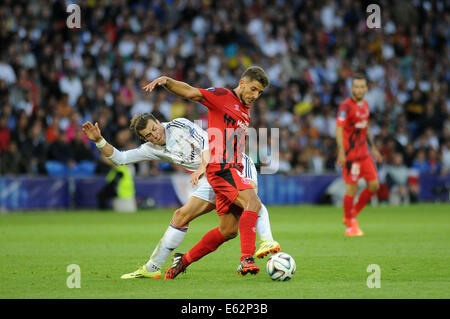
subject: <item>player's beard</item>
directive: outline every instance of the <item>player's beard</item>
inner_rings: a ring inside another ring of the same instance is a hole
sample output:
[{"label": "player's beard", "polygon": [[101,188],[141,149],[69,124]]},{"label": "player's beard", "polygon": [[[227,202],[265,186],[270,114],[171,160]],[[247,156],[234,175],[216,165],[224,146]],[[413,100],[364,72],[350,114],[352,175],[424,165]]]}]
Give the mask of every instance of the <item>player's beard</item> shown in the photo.
[{"label": "player's beard", "polygon": [[363,93],[359,95],[354,94],[353,96],[355,101],[360,102],[364,99],[365,94]]}]

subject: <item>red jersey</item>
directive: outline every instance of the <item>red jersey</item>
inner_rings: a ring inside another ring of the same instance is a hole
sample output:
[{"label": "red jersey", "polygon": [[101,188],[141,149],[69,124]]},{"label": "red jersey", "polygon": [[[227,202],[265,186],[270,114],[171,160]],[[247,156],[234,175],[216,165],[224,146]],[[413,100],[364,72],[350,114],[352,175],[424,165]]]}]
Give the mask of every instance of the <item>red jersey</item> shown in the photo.
[{"label": "red jersey", "polygon": [[367,144],[367,132],[369,121],[370,110],[366,99],[358,103],[351,98],[348,98],[343,101],[339,107],[337,116],[336,125],[340,125],[344,127],[343,132],[343,141],[347,161],[362,160],[369,155]]},{"label": "red jersey", "polygon": [[199,89],[205,99],[201,103],[209,108],[208,118],[208,134],[210,154],[210,166],[214,169],[222,169],[234,167],[242,169],[242,154],[245,150],[245,143],[246,131],[249,125],[250,116],[249,115],[249,106],[243,104],[233,91],[225,88],[210,88],[206,89]]}]

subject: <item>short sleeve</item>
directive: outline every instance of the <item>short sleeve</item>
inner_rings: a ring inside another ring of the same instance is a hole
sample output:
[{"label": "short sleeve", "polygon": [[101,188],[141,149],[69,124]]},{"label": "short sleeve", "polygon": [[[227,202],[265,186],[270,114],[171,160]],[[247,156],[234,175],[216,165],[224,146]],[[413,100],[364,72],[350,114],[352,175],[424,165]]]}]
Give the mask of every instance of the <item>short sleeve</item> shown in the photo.
[{"label": "short sleeve", "polygon": [[344,103],[343,103],[339,106],[337,114],[336,125],[344,126],[346,124],[348,115],[349,107],[348,109],[348,104]]},{"label": "short sleeve", "polygon": [[205,99],[200,103],[204,105],[210,109],[219,109],[222,104],[225,97],[228,93],[228,90],[224,88],[218,88],[213,87],[205,89],[199,88],[199,90]]}]

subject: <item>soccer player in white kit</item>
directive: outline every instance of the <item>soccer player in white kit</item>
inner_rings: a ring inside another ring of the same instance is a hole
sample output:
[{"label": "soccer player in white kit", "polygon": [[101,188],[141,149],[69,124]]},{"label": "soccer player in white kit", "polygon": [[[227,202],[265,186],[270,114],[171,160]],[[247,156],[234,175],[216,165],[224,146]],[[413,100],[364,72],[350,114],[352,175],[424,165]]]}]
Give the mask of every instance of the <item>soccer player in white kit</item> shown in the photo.
[{"label": "soccer player in white kit", "polygon": [[[122,165],[148,160],[159,160],[177,164],[192,172],[190,180],[195,189],[187,203],[175,211],[169,226],[153,252],[148,262],[135,271],[121,276],[122,279],[139,278],[161,278],[161,268],[171,252],[181,244],[187,232],[189,222],[197,217],[215,209],[215,193],[205,177],[205,170],[209,160],[209,145],[207,132],[194,123],[184,118],[175,119],[169,122],[161,123],[150,113],[135,114],[131,120],[130,128],[144,143],[140,147],[126,151],[119,151],[102,137],[98,122],[94,126],[91,122],[87,122],[82,125],[82,130],[90,140],[94,141],[101,153],[115,164]],[[261,241],[259,248],[256,252],[256,257],[261,258],[267,255],[281,250],[279,243],[273,240],[267,208],[262,204],[258,216],[256,228]],[[254,164],[250,158],[243,153],[243,174],[253,185],[257,191],[257,173]],[[227,234],[227,230],[222,230],[225,237],[233,238],[237,235],[231,231]]]}]

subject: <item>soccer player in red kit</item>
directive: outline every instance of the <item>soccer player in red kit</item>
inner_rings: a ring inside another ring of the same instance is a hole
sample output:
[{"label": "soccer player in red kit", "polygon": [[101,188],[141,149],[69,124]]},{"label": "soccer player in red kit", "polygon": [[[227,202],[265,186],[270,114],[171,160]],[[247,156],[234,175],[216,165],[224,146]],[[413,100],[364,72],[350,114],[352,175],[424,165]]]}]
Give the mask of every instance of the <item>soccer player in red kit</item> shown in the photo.
[{"label": "soccer player in red kit", "polygon": [[[382,161],[382,156],[375,146],[370,136],[369,121],[370,110],[367,101],[363,98],[367,90],[367,81],[365,77],[361,75],[356,75],[352,78],[351,97],[342,102],[338,110],[336,124],[336,137],[338,149],[337,164],[342,167],[343,178],[346,184],[346,193],[343,200],[344,220],[346,227],[345,236],[362,236],[364,232],[359,228],[356,217],[369,201],[373,194],[378,191],[379,185],[376,168],[372,158],[369,153],[368,144],[371,146],[372,155],[378,163]],[[357,192],[359,178],[365,178],[367,186],[359,196],[358,201],[354,205],[354,198]]]},{"label": "soccer player in red kit", "polygon": [[[241,244],[241,262],[238,267],[238,273],[244,275],[248,273],[255,274],[259,273],[259,268],[254,261],[253,256],[255,249],[255,227],[261,202],[251,183],[242,175],[242,154],[245,149],[245,134],[250,122],[249,106],[258,98],[269,84],[268,76],[262,68],[255,66],[248,68],[242,75],[238,86],[232,90],[224,88],[211,88],[207,89],[195,88],[186,83],[164,76],[156,79],[143,88],[147,91],[151,91],[158,85],[179,96],[199,102],[208,107],[208,131],[210,154],[210,161],[206,169],[207,180],[216,194],[216,209],[219,216],[219,227],[210,231],[189,251],[185,254],[175,253],[173,265],[165,271],[165,279],[172,279],[185,270],[188,265],[215,250],[224,242],[236,236],[239,229]],[[221,234],[232,234],[226,238]]]}]

